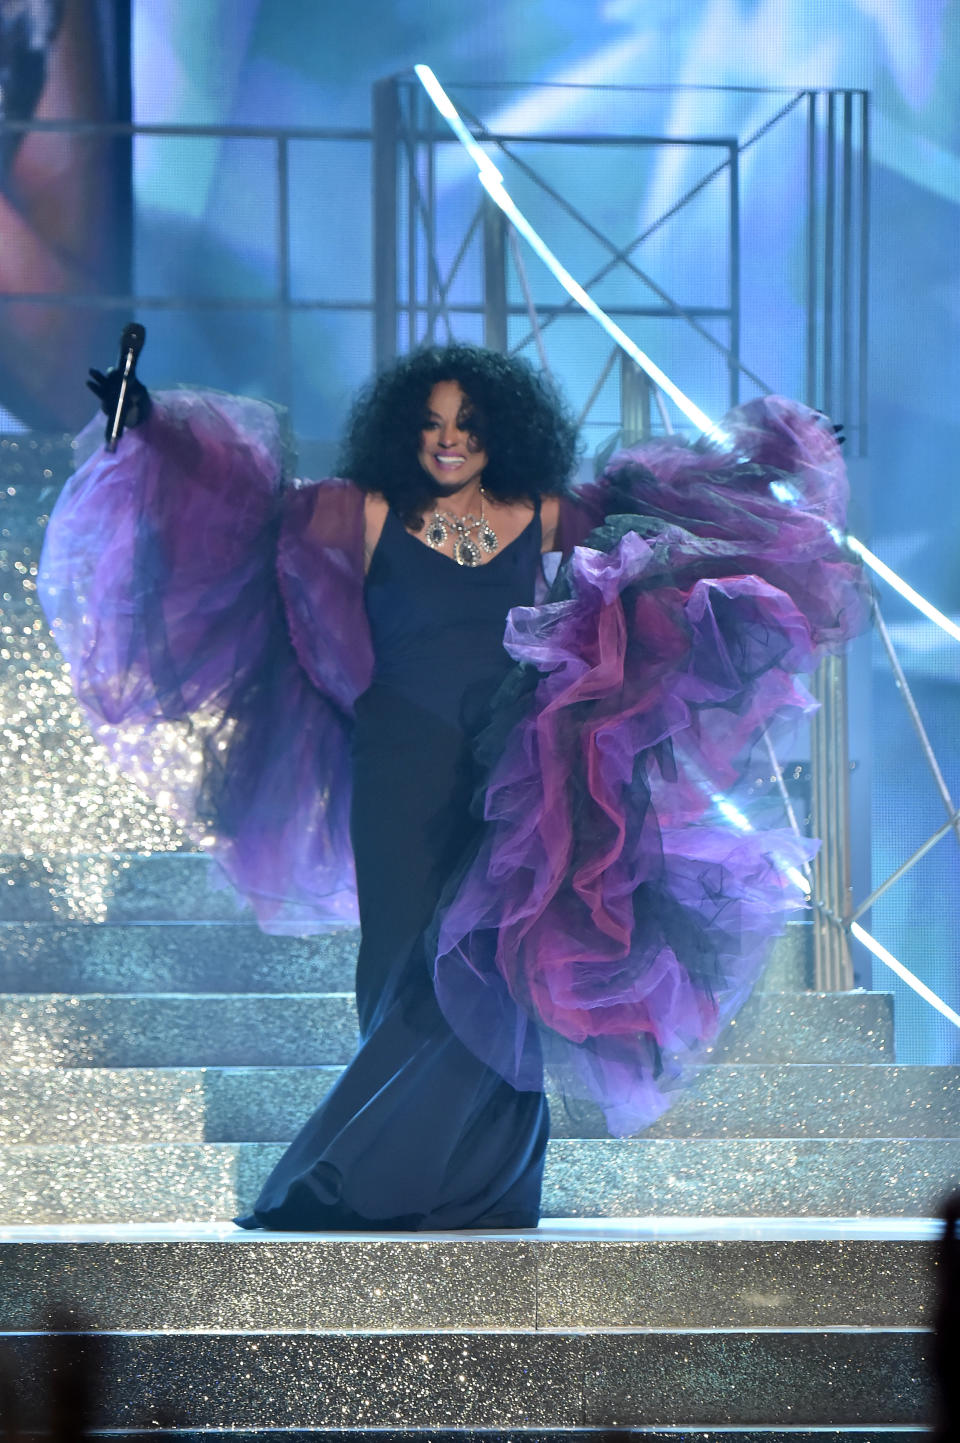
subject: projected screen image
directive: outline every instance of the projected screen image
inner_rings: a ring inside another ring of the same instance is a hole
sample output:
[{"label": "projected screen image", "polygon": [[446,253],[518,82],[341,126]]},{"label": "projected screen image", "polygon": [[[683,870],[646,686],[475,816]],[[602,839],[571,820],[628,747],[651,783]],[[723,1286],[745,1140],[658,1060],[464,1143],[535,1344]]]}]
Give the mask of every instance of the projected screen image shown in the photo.
[{"label": "projected screen image", "polygon": [[[21,427],[54,430],[76,426],[90,410],[79,382],[90,362],[116,343],[117,313],[97,302],[105,295],[129,290],[129,139],[91,135],[52,125],[46,129],[3,128],[0,140],[0,403],[7,430]],[[0,0],[0,118],[7,122],[75,123],[129,120],[129,20],[122,5],[100,0]]]}]

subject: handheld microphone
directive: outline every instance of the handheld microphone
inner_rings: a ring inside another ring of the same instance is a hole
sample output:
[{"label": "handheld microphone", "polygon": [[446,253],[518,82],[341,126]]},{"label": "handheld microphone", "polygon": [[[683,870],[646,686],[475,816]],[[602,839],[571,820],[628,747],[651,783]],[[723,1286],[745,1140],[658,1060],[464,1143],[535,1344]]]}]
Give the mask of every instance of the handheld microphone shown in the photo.
[{"label": "handheld microphone", "polygon": [[121,377],[119,390],[113,413],[108,419],[105,430],[106,450],[111,453],[115,451],[117,443],[123,431],[128,392],[135,377],[136,362],[145,341],[145,327],[138,323],[129,323],[124,328],[120,340],[118,369]]}]

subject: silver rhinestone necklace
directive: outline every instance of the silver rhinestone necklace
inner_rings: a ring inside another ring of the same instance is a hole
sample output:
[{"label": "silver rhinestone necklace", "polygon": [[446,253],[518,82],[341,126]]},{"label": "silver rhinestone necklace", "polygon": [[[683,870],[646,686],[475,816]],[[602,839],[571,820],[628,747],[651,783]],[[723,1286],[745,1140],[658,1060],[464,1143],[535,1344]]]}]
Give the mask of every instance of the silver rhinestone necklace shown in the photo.
[{"label": "silver rhinestone necklace", "polygon": [[425,541],[434,549],[443,549],[452,531],[455,535],[452,552],[453,559],[461,566],[473,567],[482,564],[482,553],[492,554],[498,549],[499,543],[497,535],[486,518],[484,509],[485,495],[482,487],[480,491],[481,505],[479,518],[469,514],[460,517],[435,507],[425,532]]}]

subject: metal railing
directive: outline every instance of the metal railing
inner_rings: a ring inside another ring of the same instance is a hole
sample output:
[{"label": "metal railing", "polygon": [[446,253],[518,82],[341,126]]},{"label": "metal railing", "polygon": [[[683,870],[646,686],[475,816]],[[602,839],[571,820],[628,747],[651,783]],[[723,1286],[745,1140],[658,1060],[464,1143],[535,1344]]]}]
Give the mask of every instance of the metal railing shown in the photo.
[{"label": "metal railing", "polygon": [[244,125],[195,125],[59,120],[15,120],[0,118],[0,138],[5,134],[51,133],[90,139],[170,139],[225,142],[247,140],[261,142],[270,150],[276,203],[272,221],[275,239],[275,270],[271,292],[260,296],[224,292],[163,295],[140,290],[75,287],[65,291],[0,291],[0,306],[47,305],[115,312],[124,317],[167,311],[247,312],[273,314],[278,320],[274,383],[275,399],[289,408],[292,402],[292,353],[291,318],[302,312],[358,313],[373,316],[376,304],[372,293],[360,300],[341,300],[323,296],[303,297],[293,295],[291,283],[291,245],[292,239],[290,161],[291,146],[299,142],[334,142],[371,148],[375,142],[372,129],[352,127],[279,127]]}]

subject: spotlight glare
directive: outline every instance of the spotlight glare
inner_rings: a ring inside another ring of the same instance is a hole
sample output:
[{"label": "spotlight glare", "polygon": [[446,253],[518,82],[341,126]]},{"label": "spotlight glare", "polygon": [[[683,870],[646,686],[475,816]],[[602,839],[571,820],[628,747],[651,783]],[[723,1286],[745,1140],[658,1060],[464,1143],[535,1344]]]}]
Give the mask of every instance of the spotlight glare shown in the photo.
[{"label": "spotlight glare", "polygon": [[724,818],[739,831],[748,833],[754,830],[751,824],[744,814],[727,798],[720,794],[713,794],[710,799]]}]

